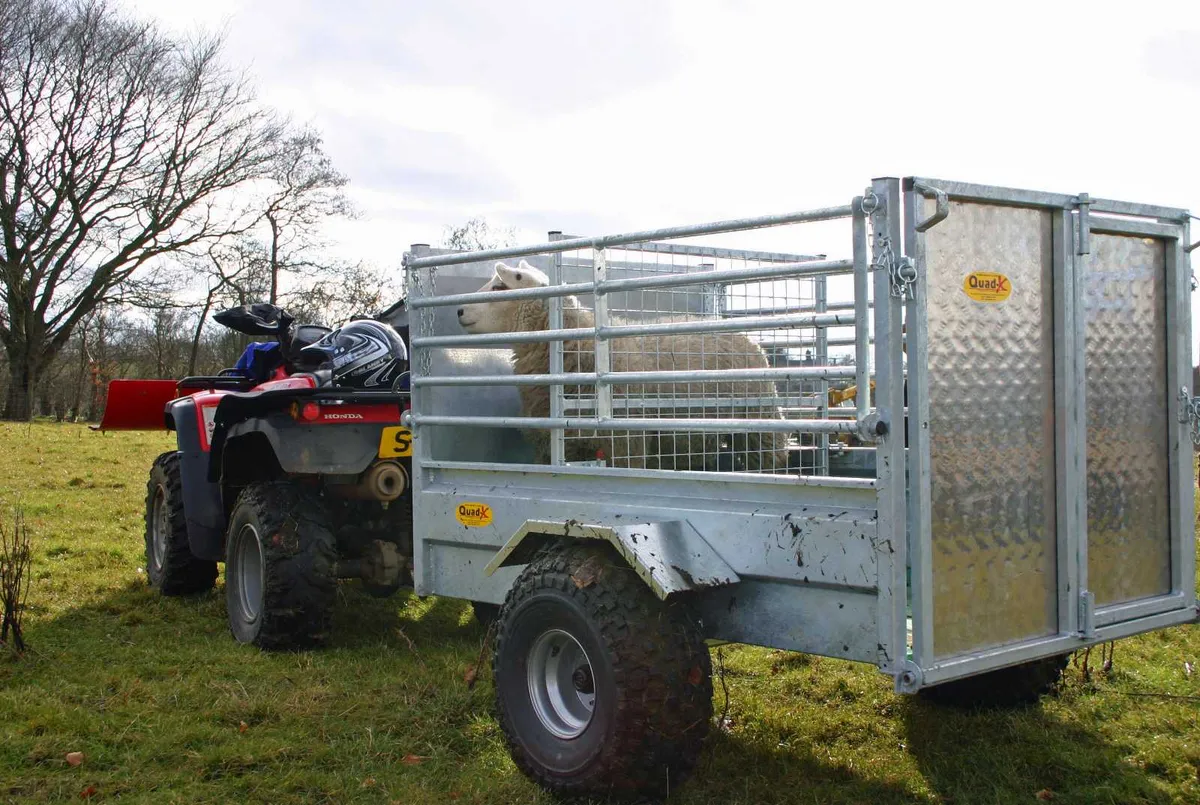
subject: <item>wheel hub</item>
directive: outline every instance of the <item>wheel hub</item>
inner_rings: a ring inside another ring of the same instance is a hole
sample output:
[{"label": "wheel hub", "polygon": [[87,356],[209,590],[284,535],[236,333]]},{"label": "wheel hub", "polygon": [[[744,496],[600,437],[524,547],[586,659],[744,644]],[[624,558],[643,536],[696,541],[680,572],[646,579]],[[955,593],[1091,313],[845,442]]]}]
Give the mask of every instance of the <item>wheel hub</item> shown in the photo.
[{"label": "wheel hub", "polygon": [[580,643],[568,632],[558,629],[550,629],[538,637],[533,643],[528,654],[527,671],[527,685],[534,712],[543,727],[558,738],[572,740],[582,735],[591,721],[595,705],[595,684],[591,663]]},{"label": "wheel hub", "polygon": [[237,555],[237,577],[239,597],[243,618],[248,624],[258,619],[261,611],[264,584],[262,555],[257,531],[252,525],[247,524],[242,527],[238,542]]},{"label": "wheel hub", "polygon": [[166,554],[170,527],[169,518],[170,514],[166,499],[166,489],[160,484],[156,489],[153,505],[152,520],[151,560],[156,571],[162,568]]},{"label": "wheel hub", "polygon": [[586,694],[590,694],[594,693],[594,682],[591,671],[590,666],[582,665],[576,668],[572,675],[572,682],[576,691]]}]

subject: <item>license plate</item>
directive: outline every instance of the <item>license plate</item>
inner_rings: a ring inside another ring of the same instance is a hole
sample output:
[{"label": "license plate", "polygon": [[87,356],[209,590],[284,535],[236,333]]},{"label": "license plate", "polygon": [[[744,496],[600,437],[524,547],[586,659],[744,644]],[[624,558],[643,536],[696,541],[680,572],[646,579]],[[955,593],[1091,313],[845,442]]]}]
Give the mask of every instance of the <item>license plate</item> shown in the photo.
[{"label": "license plate", "polygon": [[393,458],[412,457],[412,433],[408,428],[401,426],[391,426],[383,428],[378,453],[379,458]]}]

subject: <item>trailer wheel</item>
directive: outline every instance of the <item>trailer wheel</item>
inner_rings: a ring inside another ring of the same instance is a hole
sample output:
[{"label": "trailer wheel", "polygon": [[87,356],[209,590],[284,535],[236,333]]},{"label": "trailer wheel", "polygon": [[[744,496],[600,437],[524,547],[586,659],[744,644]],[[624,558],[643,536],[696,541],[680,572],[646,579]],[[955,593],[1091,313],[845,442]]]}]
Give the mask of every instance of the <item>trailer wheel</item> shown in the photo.
[{"label": "trailer wheel", "polygon": [[209,590],[214,586],[217,575],[217,565],[215,561],[197,559],[191,552],[186,529],[178,453],[172,451],[159,455],[152,464],[147,487],[145,514],[145,540],[146,572],[149,583],[163,595],[174,596],[198,593]]},{"label": "trailer wheel", "polygon": [[1014,708],[1036,704],[1042,695],[1052,692],[1058,686],[1069,659],[1069,655],[1060,655],[1001,669],[919,690],[919,696],[936,704],[964,709]]},{"label": "trailer wheel", "polygon": [[327,513],[313,495],[288,482],[280,481],[248,485],[241,493],[231,515],[226,543],[226,600],[230,628],[235,640],[270,650],[312,647],[323,642],[329,634],[336,589],[336,544]]},{"label": "trailer wheel", "polygon": [[712,720],[711,660],[699,628],[682,605],[660,602],[640,579],[605,546],[569,545],[539,554],[518,577],[500,613],[493,662],[499,720],[515,764],[536,783],[559,796],[658,796],[679,785],[695,765]]}]

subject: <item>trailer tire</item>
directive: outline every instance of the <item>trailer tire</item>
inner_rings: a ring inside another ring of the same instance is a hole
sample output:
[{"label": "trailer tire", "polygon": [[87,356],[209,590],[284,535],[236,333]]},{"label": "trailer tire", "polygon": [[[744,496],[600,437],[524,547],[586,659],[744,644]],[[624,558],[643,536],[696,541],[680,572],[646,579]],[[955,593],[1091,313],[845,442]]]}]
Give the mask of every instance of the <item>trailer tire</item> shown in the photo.
[{"label": "trailer tire", "polygon": [[697,761],[712,720],[712,685],[710,656],[696,622],[682,604],[660,602],[637,575],[607,547],[575,544],[552,548],[537,555],[516,580],[499,615],[493,664],[499,721],[515,764],[532,780],[556,795],[631,798],[662,795],[682,783]]},{"label": "trailer tire", "polygon": [[239,642],[252,644],[266,650],[281,650],[313,647],[322,644],[329,635],[336,590],[336,544],[328,514],[315,496],[284,480],[248,485],[239,496],[231,515],[226,543],[226,599],[229,623],[233,637]]},{"label": "trailer tire", "polygon": [[1036,704],[1042,696],[1056,689],[1069,660],[1069,655],[1059,655],[1000,669],[922,689],[918,695],[928,701],[940,705],[962,709],[998,709],[1022,707]]},{"label": "trailer tire", "polygon": [[146,572],[148,583],[163,595],[176,596],[199,593],[212,589],[217,577],[217,562],[197,559],[191,552],[185,520],[178,451],[171,451],[160,455],[153,462],[149,476],[145,508],[145,542]]}]

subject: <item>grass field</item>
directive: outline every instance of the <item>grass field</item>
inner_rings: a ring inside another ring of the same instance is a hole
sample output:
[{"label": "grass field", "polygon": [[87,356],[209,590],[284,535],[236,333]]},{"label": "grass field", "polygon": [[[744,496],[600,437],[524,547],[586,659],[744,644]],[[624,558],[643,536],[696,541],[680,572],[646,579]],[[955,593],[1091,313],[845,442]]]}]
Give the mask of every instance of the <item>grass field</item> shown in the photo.
[{"label": "grass field", "polygon": [[[0,424],[0,515],[10,520],[13,505],[23,505],[35,540],[34,580],[25,632],[33,649],[20,660],[0,650],[0,800],[19,803],[91,800],[157,803],[537,803],[550,801],[514,769],[493,718],[490,674],[469,691],[463,677],[479,656],[483,635],[464,602],[406,596],[377,601],[343,585],[332,646],[310,654],[267,654],[235,644],[226,630],[223,587],[195,599],[161,599],[146,586],[142,543],[145,476],[153,456],[172,445],[165,434],[97,434],[76,426]],[[1023,712],[962,714],[894,695],[887,679],[871,667],[747,647],[724,648],[730,727],[714,733],[695,776],[671,802],[768,803],[1200,803],[1200,628],[1189,626],[1117,643],[1113,673],[1087,680],[1072,666],[1061,694]],[[68,752],[83,752],[82,764],[68,765]],[[717,713],[725,701],[717,683]]]}]

